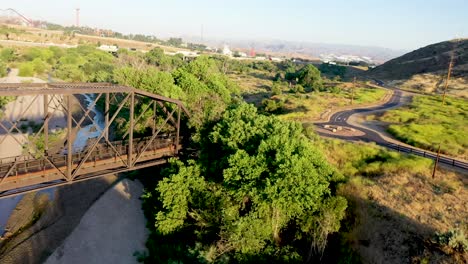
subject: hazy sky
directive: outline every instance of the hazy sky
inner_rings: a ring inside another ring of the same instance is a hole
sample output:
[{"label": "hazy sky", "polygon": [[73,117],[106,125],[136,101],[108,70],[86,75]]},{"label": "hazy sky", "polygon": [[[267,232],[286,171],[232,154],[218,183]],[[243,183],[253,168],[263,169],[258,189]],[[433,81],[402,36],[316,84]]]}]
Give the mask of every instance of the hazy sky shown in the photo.
[{"label": "hazy sky", "polygon": [[433,43],[458,37],[468,37],[468,0],[291,0],[238,0],[234,1],[212,0],[73,0],[16,0],[12,1],[0,0],[0,8],[13,8],[33,19],[40,19],[71,26],[75,20],[75,8],[79,7],[81,11],[80,19],[82,25],[93,27],[106,28],[125,33],[139,33],[150,34],[165,38],[171,36],[199,36],[203,25],[204,37],[220,39],[270,40],[272,39],[324,43],[347,44],[379,46],[389,48],[411,50]]}]

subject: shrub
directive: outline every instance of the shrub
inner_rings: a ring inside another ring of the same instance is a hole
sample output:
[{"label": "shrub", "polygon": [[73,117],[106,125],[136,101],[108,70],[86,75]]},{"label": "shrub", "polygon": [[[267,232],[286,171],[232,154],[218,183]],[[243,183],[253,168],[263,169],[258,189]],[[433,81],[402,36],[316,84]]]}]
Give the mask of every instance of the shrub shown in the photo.
[{"label": "shrub", "polygon": [[265,112],[271,113],[275,113],[275,114],[283,112],[284,102],[279,100],[266,99],[262,101],[263,109],[264,107]]},{"label": "shrub", "polygon": [[34,71],[36,74],[40,74],[44,73],[47,69],[47,64],[45,62],[38,58],[36,58],[31,62],[34,69]]},{"label": "shrub", "polygon": [[451,230],[447,231],[449,232],[442,233],[436,232],[435,236],[434,237],[435,242],[441,245],[443,245],[448,246],[454,250],[462,253],[467,252],[468,252],[468,242],[467,238],[464,233],[463,230],[458,229],[455,229]]},{"label": "shrub", "polygon": [[10,62],[15,60],[16,59],[16,55],[14,50],[11,48],[3,48],[0,53],[0,59],[6,62]]},{"label": "shrub", "polygon": [[0,59],[0,77],[5,77],[7,74],[7,68],[5,63],[3,63]]},{"label": "shrub", "polygon": [[304,93],[305,91],[304,87],[302,85],[298,84],[296,85],[291,88],[291,92],[298,93]]},{"label": "shrub", "polygon": [[21,64],[20,63],[19,70],[19,76],[25,77],[29,77],[34,76],[34,68],[33,64],[29,63],[30,62],[26,62]]},{"label": "shrub", "polygon": [[271,88],[272,94],[273,95],[278,95],[282,94],[282,88],[280,83],[278,82],[273,82],[273,84]]}]

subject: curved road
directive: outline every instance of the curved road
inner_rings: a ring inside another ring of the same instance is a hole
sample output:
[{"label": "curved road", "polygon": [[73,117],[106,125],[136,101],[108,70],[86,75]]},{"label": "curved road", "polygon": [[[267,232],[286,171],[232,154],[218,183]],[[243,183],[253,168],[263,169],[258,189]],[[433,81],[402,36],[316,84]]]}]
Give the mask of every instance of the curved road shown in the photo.
[{"label": "curved road", "polygon": [[324,126],[325,125],[336,126],[340,126],[352,128],[365,133],[364,135],[360,136],[344,136],[336,135],[325,133],[318,132],[319,135],[337,138],[348,140],[359,140],[367,142],[375,142],[378,144],[390,144],[373,130],[355,126],[347,123],[350,116],[356,114],[360,113],[360,114],[379,110],[383,110],[394,107],[399,105],[402,97],[402,92],[398,90],[394,90],[392,97],[385,103],[381,105],[373,107],[365,108],[358,108],[350,110],[341,111],[334,114],[330,117],[329,122],[321,123],[316,123],[316,125]]},{"label": "curved road", "polygon": [[[337,112],[331,116],[328,122],[318,122],[314,124],[322,128],[326,125],[334,127],[340,126],[348,128],[352,128],[363,133],[362,135],[348,136],[335,134],[331,132],[327,133],[319,131],[316,131],[320,136],[336,138],[349,141],[355,141],[374,142],[379,145],[403,152],[409,153],[433,159],[436,159],[437,154],[429,151],[413,147],[408,147],[402,144],[404,143],[397,144],[388,141],[375,131],[371,129],[360,126],[359,127],[348,123],[348,119],[355,114],[363,114],[363,113],[389,109],[399,105],[403,96],[403,92],[399,90],[395,90],[392,96],[388,101],[381,105],[367,108],[359,108]],[[443,163],[467,170],[468,170],[468,162],[441,155],[440,154],[439,162]]]}]

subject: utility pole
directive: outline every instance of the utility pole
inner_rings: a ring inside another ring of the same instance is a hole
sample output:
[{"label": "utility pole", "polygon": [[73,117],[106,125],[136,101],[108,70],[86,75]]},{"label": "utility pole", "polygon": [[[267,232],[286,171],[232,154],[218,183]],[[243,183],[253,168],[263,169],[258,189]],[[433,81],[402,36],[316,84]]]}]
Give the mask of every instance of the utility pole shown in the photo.
[{"label": "utility pole", "polygon": [[436,158],[432,174],[432,179],[436,178],[435,177],[435,175],[437,167],[439,161],[440,153],[441,144],[439,142],[439,145]]},{"label": "utility pole", "polygon": [[449,64],[449,66],[446,80],[444,89],[443,96],[442,104],[444,105],[445,103],[446,93],[448,86],[451,75],[451,73],[453,66],[453,62],[454,56],[452,52],[451,58]]},{"label": "utility pole", "polygon": [[353,80],[352,92],[351,99],[351,105],[353,105],[354,96],[354,92],[356,83],[356,77],[354,77]]},{"label": "utility pole", "polygon": [[454,47],[451,53],[451,56],[449,64],[447,76],[444,88],[442,103],[444,106],[445,102],[446,94],[448,87],[449,81],[451,76],[452,68],[453,70],[454,54],[456,49],[458,45],[458,41],[460,41],[457,39]]}]

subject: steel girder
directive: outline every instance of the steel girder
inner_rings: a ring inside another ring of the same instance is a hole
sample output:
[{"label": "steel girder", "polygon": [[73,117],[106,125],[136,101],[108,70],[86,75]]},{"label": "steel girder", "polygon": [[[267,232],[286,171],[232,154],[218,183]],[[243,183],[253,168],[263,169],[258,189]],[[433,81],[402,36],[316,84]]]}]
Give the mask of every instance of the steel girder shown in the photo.
[{"label": "steel girder", "polygon": [[[103,83],[49,83],[47,84],[0,84],[0,96],[14,96],[18,99],[27,96],[32,99],[21,113],[12,118],[0,116],[0,144],[0,148],[7,137],[10,137],[23,148],[23,154],[10,157],[0,157],[0,197],[4,197],[84,180],[114,173],[128,171],[163,163],[169,157],[177,155],[181,147],[181,115],[188,117],[188,112],[180,101],[128,87]],[[40,127],[31,132],[22,131],[29,108],[38,104],[41,99],[43,101]],[[83,149],[78,149],[73,146],[78,133],[85,123],[98,135],[87,140],[86,145]],[[51,141],[50,122],[58,114],[66,120],[59,140]],[[94,108],[98,106],[104,118],[101,124],[95,120]],[[76,100],[80,95],[89,98],[87,105],[83,105],[83,100]],[[116,129],[121,132],[116,134]]]}]

